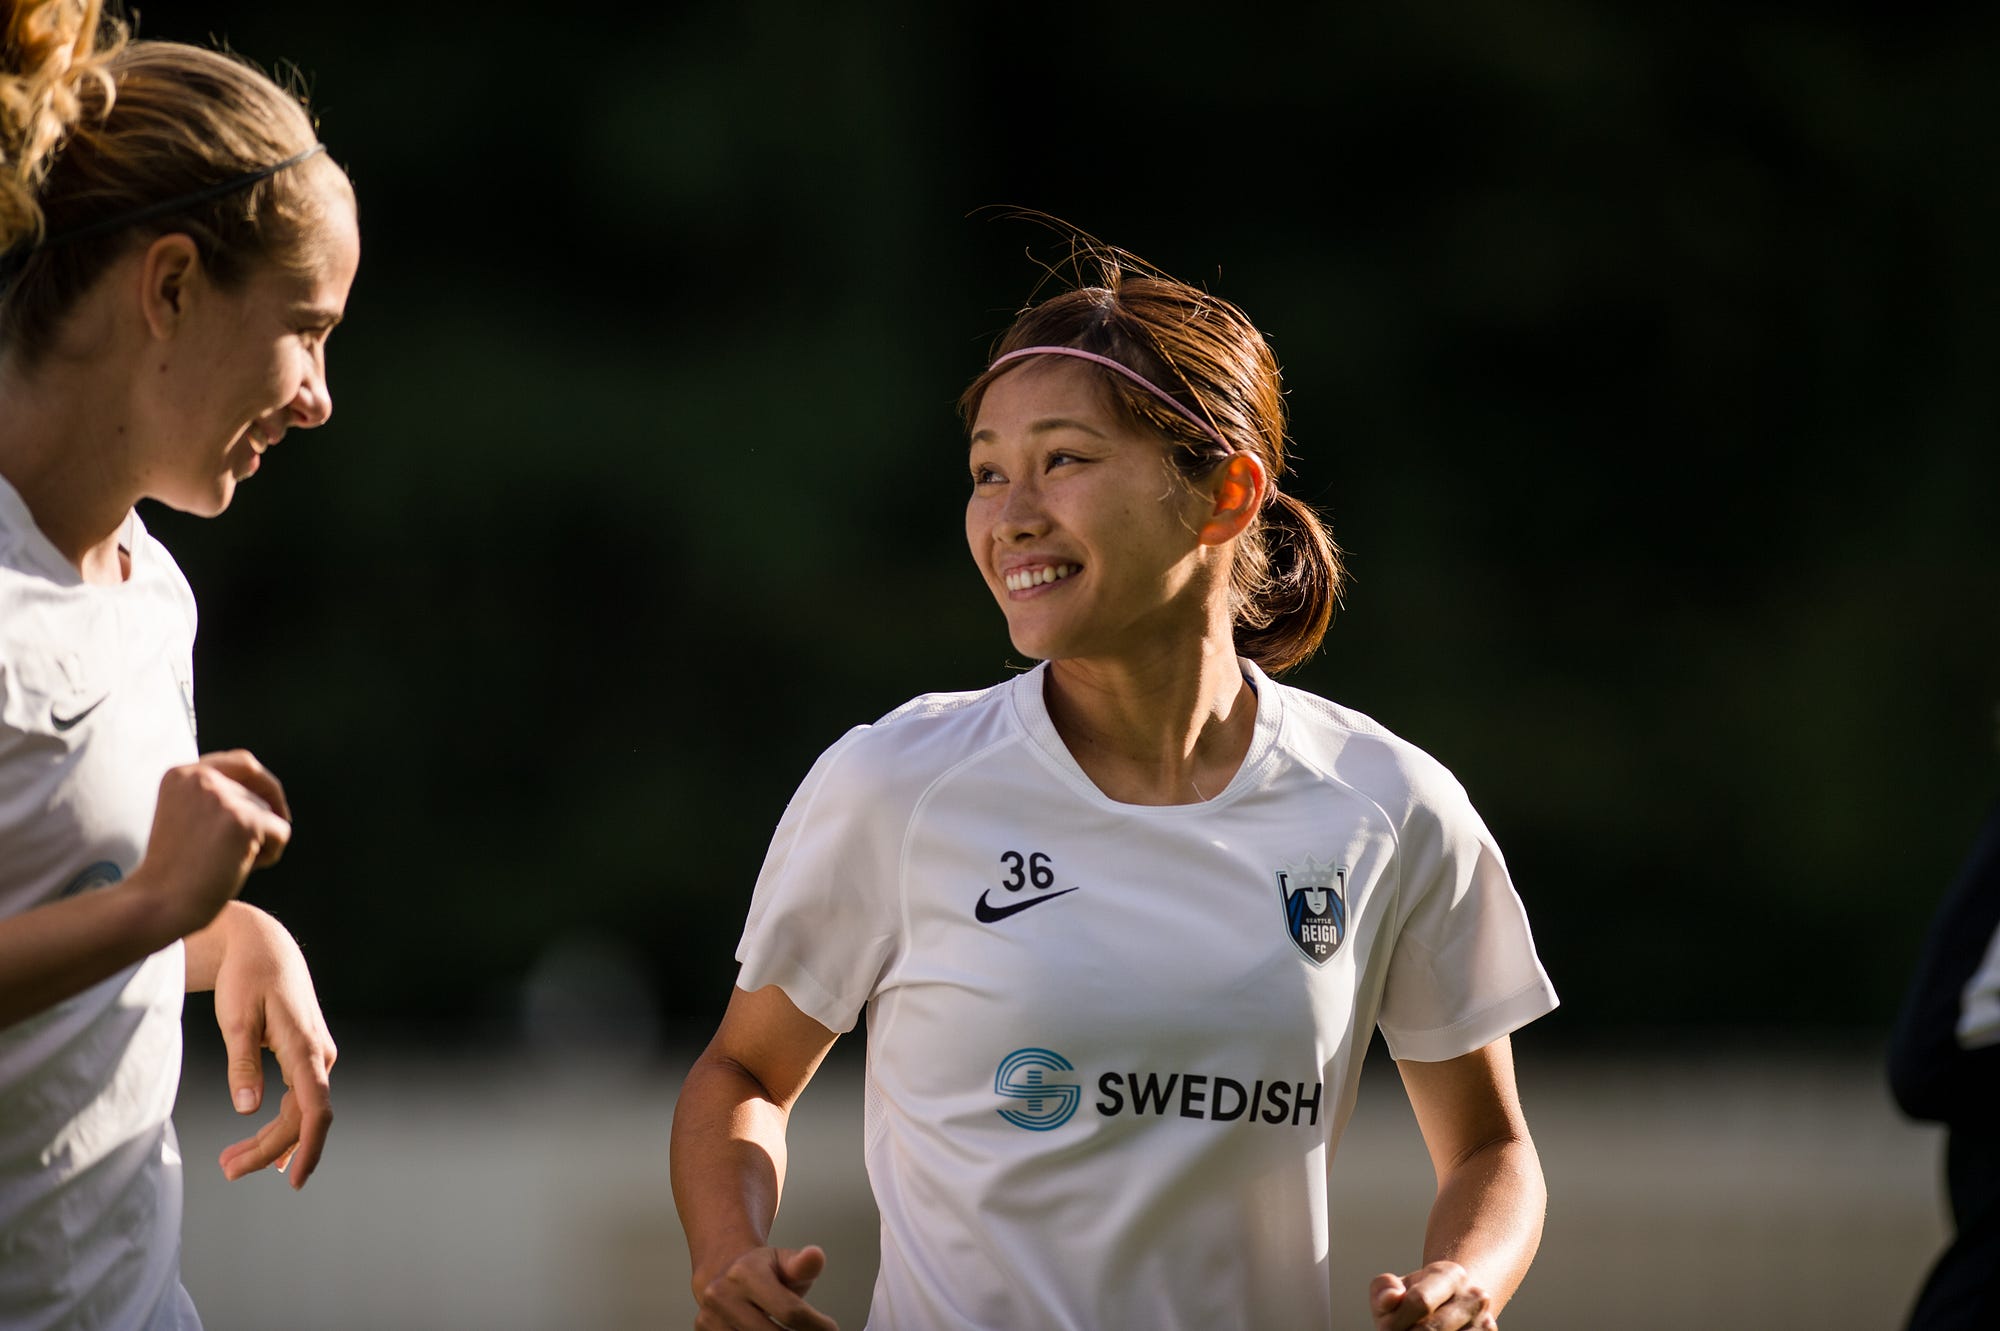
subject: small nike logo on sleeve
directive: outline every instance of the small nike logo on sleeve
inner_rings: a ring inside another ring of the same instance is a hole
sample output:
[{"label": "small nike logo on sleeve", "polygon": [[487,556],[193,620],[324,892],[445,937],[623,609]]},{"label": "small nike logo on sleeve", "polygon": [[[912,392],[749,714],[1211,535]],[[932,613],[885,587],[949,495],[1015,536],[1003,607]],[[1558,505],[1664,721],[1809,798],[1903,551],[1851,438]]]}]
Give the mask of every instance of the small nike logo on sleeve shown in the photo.
[{"label": "small nike logo on sleeve", "polygon": [[66,717],[60,714],[52,704],[50,714],[55,730],[62,732],[70,730],[91,714],[109,698],[107,693],[82,709]]},{"label": "small nike logo on sleeve", "polygon": [[988,902],[988,893],[982,893],[975,907],[975,916],[981,923],[994,923],[1032,907],[1068,894],[1080,889],[1073,887],[1062,891],[1026,898],[1005,906],[994,906]]}]

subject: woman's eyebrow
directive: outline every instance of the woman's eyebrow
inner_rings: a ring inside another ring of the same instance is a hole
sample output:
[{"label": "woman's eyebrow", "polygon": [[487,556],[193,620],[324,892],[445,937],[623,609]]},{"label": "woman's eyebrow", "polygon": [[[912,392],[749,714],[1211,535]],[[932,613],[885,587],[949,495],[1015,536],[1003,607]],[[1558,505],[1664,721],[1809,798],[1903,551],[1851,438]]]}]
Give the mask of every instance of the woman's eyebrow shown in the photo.
[{"label": "woman's eyebrow", "polygon": [[[1033,422],[1027,429],[1027,434],[1032,437],[1046,434],[1061,429],[1073,429],[1100,438],[1104,436],[1101,430],[1085,421],[1066,417],[1051,417]],[[975,431],[969,440],[972,445],[995,441],[998,436],[992,429]]]}]

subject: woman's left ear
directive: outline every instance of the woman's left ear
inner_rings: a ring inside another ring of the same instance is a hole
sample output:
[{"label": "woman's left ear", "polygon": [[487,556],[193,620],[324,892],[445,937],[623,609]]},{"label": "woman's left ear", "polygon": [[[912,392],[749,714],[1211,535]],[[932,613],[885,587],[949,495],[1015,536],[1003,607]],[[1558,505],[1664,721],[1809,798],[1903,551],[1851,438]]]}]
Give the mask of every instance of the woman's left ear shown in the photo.
[{"label": "woman's left ear", "polygon": [[1198,538],[1203,544],[1220,545],[1234,538],[1249,526],[1261,509],[1269,487],[1269,476],[1264,464],[1253,454],[1235,453],[1223,464],[1216,478],[1212,480],[1213,508],[1198,530]]},{"label": "woman's left ear", "polygon": [[170,233],[154,240],[143,254],[140,263],[140,307],[142,316],[152,337],[162,340],[171,338],[181,322],[190,285],[200,273],[200,261],[193,240],[184,233]]}]

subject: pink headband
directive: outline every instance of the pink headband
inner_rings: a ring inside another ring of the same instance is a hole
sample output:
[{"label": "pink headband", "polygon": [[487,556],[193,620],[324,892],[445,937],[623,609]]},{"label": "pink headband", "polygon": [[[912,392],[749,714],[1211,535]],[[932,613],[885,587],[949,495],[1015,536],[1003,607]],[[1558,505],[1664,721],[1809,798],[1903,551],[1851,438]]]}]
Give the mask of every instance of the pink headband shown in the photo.
[{"label": "pink headband", "polygon": [[1021,348],[1007,353],[994,360],[988,368],[988,373],[1013,360],[1034,355],[1062,355],[1086,360],[1112,370],[1138,386],[1192,424],[1227,452],[1237,452],[1213,425],[1199,417],[1161,388],[1125,365],[1111,358],[1079,348],[1064,346],[1045,345]]}]

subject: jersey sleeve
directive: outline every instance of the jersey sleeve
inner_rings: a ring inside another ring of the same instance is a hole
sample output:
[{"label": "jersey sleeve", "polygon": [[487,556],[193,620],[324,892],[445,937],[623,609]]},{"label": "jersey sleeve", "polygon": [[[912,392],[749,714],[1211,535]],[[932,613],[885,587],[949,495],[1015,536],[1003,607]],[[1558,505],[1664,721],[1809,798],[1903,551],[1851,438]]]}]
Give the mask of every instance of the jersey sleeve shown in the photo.
[{"label": "jersey sleeve", "polygon": [[748,991],[776,983],[801,1011],[837,1033],[851,1030],[895,952],[901,915],[897,868],[908,812],[870,758],[867,727],[857,727],[821,755],[788,804],[769,845],[735,956],[740,964],[738,987]]},{"label": "jersey sleeve", "polygon": [[1378,1024],[1390,1053],[1398,1060],[1441,1061],[1469,1053],[1553,1010],[1559,1000],[1536,952],[1526,912],[1495,841],[1455,780],[1440,778],[1408,818],[1402,845],[1401,921],[1394,944]]}]

